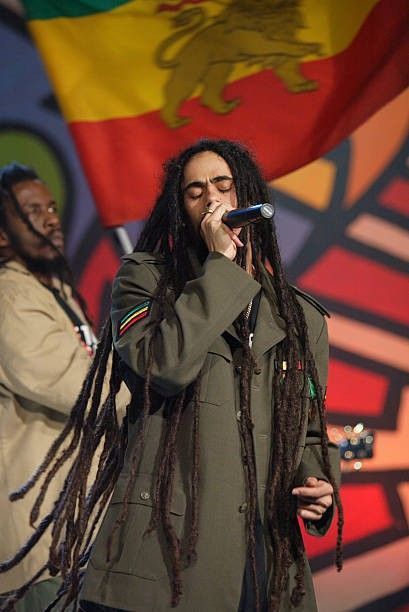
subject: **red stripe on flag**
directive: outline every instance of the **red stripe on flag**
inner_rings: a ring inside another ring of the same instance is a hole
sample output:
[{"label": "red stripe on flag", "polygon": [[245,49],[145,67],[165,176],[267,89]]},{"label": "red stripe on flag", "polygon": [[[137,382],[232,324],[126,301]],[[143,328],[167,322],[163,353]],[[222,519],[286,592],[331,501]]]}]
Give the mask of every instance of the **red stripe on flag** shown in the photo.
[{"label": "red stripe on flag", "polygon": [[346,363],[335,359],[331,359],[329,371],[329,378],[327,398],[328,413],[341,413],[363,415],[378,416],[383,413],[385,400],[389,383],[387,378],[381,375],[375,373]]},{"label": "red stripe on flag", "polygon": [[409,286],[409,277],[385,266],[345,250],[339,247],[332,247],[297,281],[300,287],[317,295],[323,296],[367,311],[405,324],[409,324],[409,310],[408,306]]},{"label": "red stripe on flag", "polygon": [[331,58],[302,64],[301,69],[304,76],[318,83],[318,90],[304,93],[290,93],[272,70],[265,70],[229,84],[223,94],[226,100],[239,98],[241,103],[235,110],[225,115],[217,114],[202,106],[198,98],[183,103],[180,112],[193,120],[190,124],[174,130],[169,129],[160,118],[158,111],[136,117],[95,122],[72,122],[70,127],[95,197],[104,225],[111,226],[146,217],[156,194],[163,161],[194,140],[204,136],[242,140],[255,151],[267,179],[275,178],[307,163],[330,150],[379,108],[399,93],[407,82],[406,75],[398,69],[406,64],[409,45],[402,16],[406,13],[406,1],[396,0],[392,11],[389,0],[381,0],[368,17],[357,36],[343,52]]},{"label": "red stripe on flag", "polygon": [[97,328],[104,323],[108,306],[108,295],[110,295],[112,283],[112,279],[117,272],[121,262],[119,257],[110,239],[103,236],[96,246],[93,246],[89,256],[83,259],[86,261],[85,267],[82,271],[78,288],[85,299],[89,309],[89,315]]}]

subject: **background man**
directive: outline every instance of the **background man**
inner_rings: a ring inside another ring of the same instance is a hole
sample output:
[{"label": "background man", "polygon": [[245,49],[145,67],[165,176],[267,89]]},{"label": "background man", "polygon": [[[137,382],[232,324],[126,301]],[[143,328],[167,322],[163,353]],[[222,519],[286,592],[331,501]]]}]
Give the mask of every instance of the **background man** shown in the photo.
[{"label": "background man", "polygon": [[[70,271],[63,254],[64,239],[55,201],[48,188],[32,169],[14,163],[0,169],[0,469],[0,560],[8,559],[26,542],[34,531],[29,525],[29,513],[38,490],[30,492],[24,499],[11,504],[7,496],[28,479],[64,426],[67,417],[78,395],[89,367],[95,344],[95,338],[87,318],[82,301],[72,284]],[[0,596],[14,591],[39,571],[47,559],[51,536],[47,532],[33,552],[27,555],[20,565],[0,578]],[[59,580],[44,574],[39,576],[35,586],[16,609],[33,612],[43,611],[53,598]],[[53,481],[50,498],[55,498],[67,471],[61,470]]]}]

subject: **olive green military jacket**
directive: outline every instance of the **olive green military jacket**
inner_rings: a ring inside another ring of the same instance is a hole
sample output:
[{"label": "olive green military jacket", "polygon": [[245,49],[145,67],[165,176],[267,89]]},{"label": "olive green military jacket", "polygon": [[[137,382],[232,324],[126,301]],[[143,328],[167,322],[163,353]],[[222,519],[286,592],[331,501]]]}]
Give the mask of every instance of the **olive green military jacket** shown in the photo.
[{"label": "olive green military jacket", "polygon": [[[231,347],[237,339],[232,323],[260,290],[260,285],[238,266],[219,253],[210,253],[195,279],[188,283],[161,323],[153,345],[152,387],[164,401],[190,384],[201,370],[200,407],[200,473],[199,496],[200,515],[197,563],[182,572],[183,594],[177,609],[183,612],[238,612],[246,554],[246,489],[241,457],[239,427],[239,376]],[[146,441],[135,485],[129,500],[127,519],[124,528],[117,531],[112,545],[110,561],[107,561],[107,540],[121,507],[129,472],[129,459],[133,449],[135,418],[130,418],[129,443],[125,463],[93,550],[86,574],[82,598],[118,609],[139,612],[158,612],[169,610],[171,597],[167,551],[160,531],[145,535],[151,515],[155,472],[162,432],[163,418],[160,408],[149,417]],[[163,268],[157,256],[144,253],[134,253],[126,257],[114,283],[113,292],[112,321],[115,347],[124,363],[139,377],[144,376],[151,333],[151,322],[155,309],[152,298]],[[260,510],[263,511],[271,444],[271,414],[275,348],[286,335],[284,322],[278,314],[276,304],[270,304],[262,291],[252,348],[259,366],[252,379],[251,400]],[[190,445],[192,426],[192,411],[188,409],[183,413],[178,442],[177,465],[171,510],[173,524],[179,536],[183,536],[188,520],[186,513],[191,463]],[[325,479],[320,458],[320,434],[318,425],[308,424],[307,409],[297,455],[298,471],[294,485],[300,485],[310,475]],[[326,384],[328,356],[327,326],[323,314],[308,301],[300,297],[307,321],[310,343],[317,365],[321,386]],[[298,610],[316,610],[309,569],[306,563],[306,597]],[[332,517],[332,511],[328,511],[320,525],[309,526],[316,535],[326,532]],[[330,447],[330,456],[335,472],[339,461],[338,449]],[[288,596],[284,596],[282,610],[290,610]]]}]

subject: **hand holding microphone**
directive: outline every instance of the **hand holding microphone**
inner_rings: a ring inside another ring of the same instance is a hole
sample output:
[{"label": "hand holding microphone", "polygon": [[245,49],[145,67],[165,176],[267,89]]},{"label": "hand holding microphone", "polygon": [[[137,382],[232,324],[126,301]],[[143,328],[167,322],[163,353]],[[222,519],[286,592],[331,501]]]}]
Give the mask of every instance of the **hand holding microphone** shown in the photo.
[{"label": "hand holding microphone", "polygon": [[272,204],[268,202],[260,204],[256,204],[247,208],[235,209],[229,211],[223,214],[222,219],[223,223],[232,229],[246,226],[247,224],[258,222],[264,219],[271,219],[274,214],[274,208]]},{"label": "hand holding microphone", "polygon": [[272,218],[274,214],[274,207],[269,203],[257,204],[246,208],[226,210],[227,205],[219,203],[213,202],[211,208],[201,213],[204,218],[201,224],[201,234],[208,248],[209,252],[215,251],[221,253],[233,261],[237,252],[237,248],[244,246],[239,237],[240,229],[249,224]]}]

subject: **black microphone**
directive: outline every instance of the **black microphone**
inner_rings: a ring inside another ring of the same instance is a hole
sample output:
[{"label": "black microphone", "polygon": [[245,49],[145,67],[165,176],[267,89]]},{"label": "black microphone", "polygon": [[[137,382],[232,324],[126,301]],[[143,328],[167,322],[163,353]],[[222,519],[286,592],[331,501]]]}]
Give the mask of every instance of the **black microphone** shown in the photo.
[{"label": "black microphone", "polygon": [[251,223],[259,222],[264,219],[271,219],[274,214],[274,208],[271,203],[267,202],[268,203],[256,204],[247,208],[235,209],[225,213],[222,218],[222,222],[229,226],[231,229],[245,226]]}]

